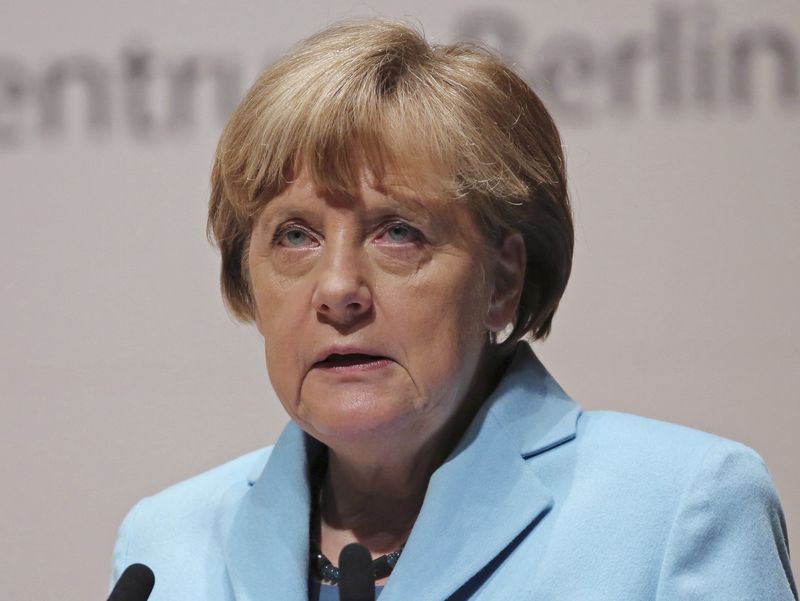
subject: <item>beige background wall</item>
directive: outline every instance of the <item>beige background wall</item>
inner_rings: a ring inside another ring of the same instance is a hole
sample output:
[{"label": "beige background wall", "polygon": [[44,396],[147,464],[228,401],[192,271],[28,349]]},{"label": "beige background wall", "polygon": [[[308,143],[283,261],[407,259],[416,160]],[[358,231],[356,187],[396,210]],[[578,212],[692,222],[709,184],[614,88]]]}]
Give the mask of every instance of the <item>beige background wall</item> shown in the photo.
[{"label": "beige background wall", "polygon": [[127,3],[86,0],[14,3],[0,0],[0,479],[0,589],[7,600],[105,600],[111,548],[119,521],[137,498],[275,439],[286,419],[269,387],[255,330],[233,324],[223,310],[217,288],[217,258],[203,237],[209,166],[223,119],[260,67],[288,45],[339,17],[374,14],[413,17],[435,41],[475,34],[500,47],[538,87],[563,129],[578,229],[575,271],[551,338],[536,350],[563,385],[585,407],[623,410],[702,428],[750,444],[767,460],[784,503],[797,570],[800,551],[800,477],[798,473],[800,405],[800,241],[800,3],[786,1],[528,1],[200,2],[149,0]]}]

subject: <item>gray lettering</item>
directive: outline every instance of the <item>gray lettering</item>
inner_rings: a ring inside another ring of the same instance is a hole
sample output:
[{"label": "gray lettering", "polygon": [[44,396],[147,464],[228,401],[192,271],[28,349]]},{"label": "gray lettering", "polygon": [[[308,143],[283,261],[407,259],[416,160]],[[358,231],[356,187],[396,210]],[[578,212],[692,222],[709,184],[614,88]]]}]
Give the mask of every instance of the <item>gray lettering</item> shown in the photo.
[{"label": "gray lettering", "polygon": [[129,128],[137,136],[148,136],[154,133],[155,121],[150,105],[150,94],[153,77],[152,66],[152,52],[147,48],[137,45],[131,45],[122,52],[122,71],[124,112]]},{"label": "gray lettering", "polygon": [[96,132],[104,131],[110,127],[111,119],[111,85],[107,67],[92,57],[79,57],[75,56],[58,60],[50,65],[45,71],[39,82],[37,92],[40,111],[40,127],[45,134],[59,134],[63,132],[66,101],[65,90],[69,84],[81,84],[86,102],[86,122],[89,130]]},{"label": "gray lettering", "polygon": [[517,62],[520,58],[526,35],[518,20],[513,15],[501,10],[491,8],[468,10],[457,19],[455,30],[456,38],[460,40],[477,40],[497,50],[510,62]]},{"label": "gray lettering", "polygon": [[22,134],[20,120],[28,85],[27,74],[22,63],[10,57],[0,57],[0,148],[18,145],[22,142]]},{"label": "gray lettering", "polygon": [[169,74],[169,110],[167,124],[171,130],[188,130],[196,125],[197,117],[197,103],[198,89],[205,79],[214,89],[214,101],[216,118],[223,123],[239,102],[241,91],[241,73],[237,63],[219,58],[207,58],[189,57],[171,68]]},{"label": "gray lettering", "polygon": [[772,27],[763,27],[740,33],[734,38],[731,48],[732,71],[731,78],[731,95],[739,105],[750,106],[753,99],[753,74],[756,51],[768,51],[775,57],[776,85],[777,97],[786,104],[795,103],[800,95],[798,80],[798,61],[795,48],[788,35]]},{"label": "gray lettering", "polygon": [[543,47],[538,64],[534,71],[534,77],[545,103],[550,106],[555,114],[576,121],[585,121],[592,117],[590,86],[597,73],[596,50],[587,38],[575,35],[563,35],[550,41]]},{"label": "gray lettering", "polygon": [[694,98],[699,106],[705,109],[710,109],[716,104],[718,91],[717,62],[715,46],[716,38],[713,31],[716,20],[716,15],[712,8],[706,5],[700,4],[695,9],[696,14],[693,53],[694,62],[693,77],[693,86]]},{"label": "gray lettering", "polygon": [[623,40],[611,51],[607,69],[609,78],[610,108],[622,112],[628,112],[633,111],[636,93],[637,72],[644,56],[642,45],[639,39],[631,37]]},{"label": "gray lettering", "polygon": [[666,108],[676,108],[680,105],[682,98],[682,55],[681,51],[683,43],[681,14],[674,8],[668,7],[663,7],[658,10],[655,40],[655,49],[658,68],[659,98],[662,105]]}]

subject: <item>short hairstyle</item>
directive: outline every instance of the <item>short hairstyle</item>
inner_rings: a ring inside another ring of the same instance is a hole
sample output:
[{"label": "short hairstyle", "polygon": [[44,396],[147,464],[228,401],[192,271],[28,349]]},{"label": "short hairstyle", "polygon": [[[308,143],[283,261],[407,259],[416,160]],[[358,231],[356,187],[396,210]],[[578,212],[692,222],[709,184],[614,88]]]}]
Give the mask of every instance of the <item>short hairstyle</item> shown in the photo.
[{"label": "short hairstyle", "polygon": [[527,263],[523,290],[508,342],[528,336],[534,339],[546,337],[571,272],[574,233],[560,136],[552,119],[538,96],[492,51],[475,43],[429,44],[421,33],[404,22],[385,19],[338,22],[303,41],[260,74],[230,118],[220,138],[212,171],[207,236],[221,251],[221,286],[225,303],[234,317],[250,323],[254,318],[254,306],[246,258],[253,222],[265,204],[284,189],[302,166],[321,191],[351,193],[359,188],[361,169],[365,166],[379,179],[390,170],[402,172],[440,194],[468,204],[492,251],[510,231],[520,232],[525,242]]}]

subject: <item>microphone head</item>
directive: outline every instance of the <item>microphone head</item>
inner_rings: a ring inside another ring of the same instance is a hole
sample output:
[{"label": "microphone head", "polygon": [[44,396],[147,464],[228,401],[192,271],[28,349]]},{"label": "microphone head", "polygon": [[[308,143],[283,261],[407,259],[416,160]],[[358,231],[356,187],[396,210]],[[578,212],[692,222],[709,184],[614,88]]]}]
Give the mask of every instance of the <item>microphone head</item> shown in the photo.
[{"label": "microphone head", "polygon": [[151,569],[147,565],[137,563],[130,565],[124,570],[109,596],[108,601],[146,601],[150,595],[155,583],[155,578]]},{"label": "microphone head", "polygon": [[357,543],[351,543],[342,549],[339,559],[339,584],[340,600],[345,601],[375,601],[375,587],[371,554],[367,548]]}]

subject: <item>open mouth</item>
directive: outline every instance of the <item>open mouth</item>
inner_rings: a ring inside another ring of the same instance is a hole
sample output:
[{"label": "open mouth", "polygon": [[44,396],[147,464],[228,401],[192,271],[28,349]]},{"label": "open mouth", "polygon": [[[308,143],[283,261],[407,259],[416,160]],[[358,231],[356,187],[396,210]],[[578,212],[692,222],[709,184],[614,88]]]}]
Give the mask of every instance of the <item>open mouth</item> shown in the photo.
[{"label": "open mouth", "polygon": [[334,368],[340,368],[357,367],[364,368],[382,366],[390,361],[387,357],[358,353],[338,354],[334,353],[325,358],[325,359],[314,364],[314,367],[333,369]]}]

